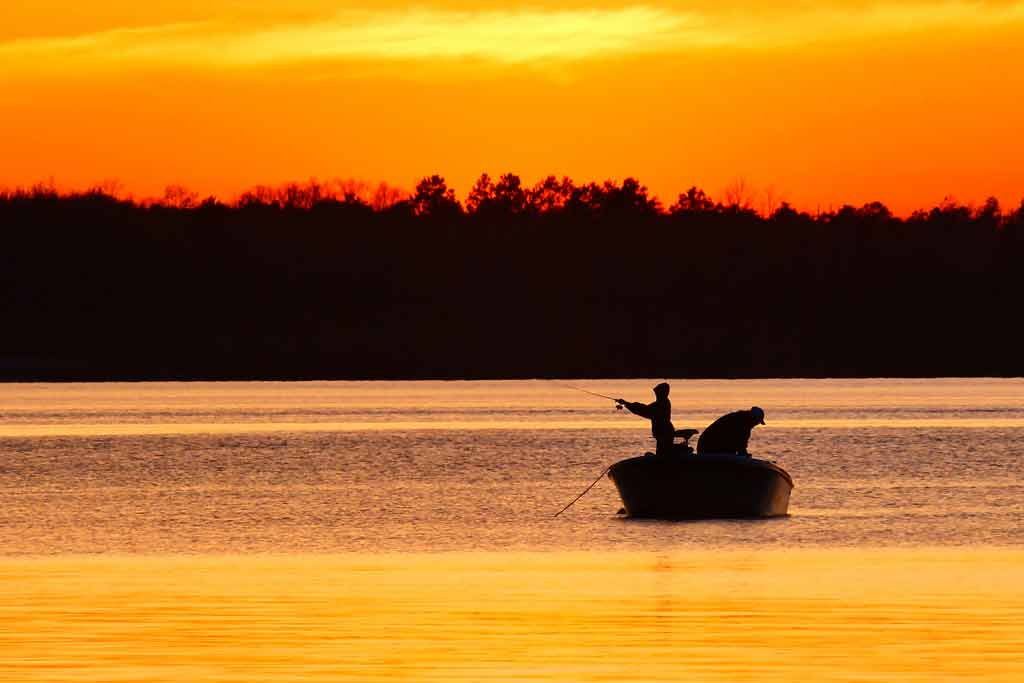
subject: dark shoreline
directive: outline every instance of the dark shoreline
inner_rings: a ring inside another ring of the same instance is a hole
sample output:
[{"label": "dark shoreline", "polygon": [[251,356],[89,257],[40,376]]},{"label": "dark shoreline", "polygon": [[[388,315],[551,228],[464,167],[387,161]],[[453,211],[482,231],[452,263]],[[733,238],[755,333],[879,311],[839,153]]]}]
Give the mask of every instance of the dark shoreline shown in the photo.
[{"label": "dark shoreline", "polygon": [[947,203],[903,220],[878,203],[812,216],[783,206],[766,218],[740,206],[715,205],[699,194],[664,210],[637,185],[576,187],[548,205],[492,196],[468,211],[434,184],[408,200],[377,209],[357,199],[328,199],[297,206],[276,200],[228,206],[212,200],[195,206],[144,206],[96,193],[63,196],[46,192],[0,195],[0,381],[291,380],[361,379],[696,378],[1024,377],[1024,206],[1005,213],[994,201],[977,208]]}]

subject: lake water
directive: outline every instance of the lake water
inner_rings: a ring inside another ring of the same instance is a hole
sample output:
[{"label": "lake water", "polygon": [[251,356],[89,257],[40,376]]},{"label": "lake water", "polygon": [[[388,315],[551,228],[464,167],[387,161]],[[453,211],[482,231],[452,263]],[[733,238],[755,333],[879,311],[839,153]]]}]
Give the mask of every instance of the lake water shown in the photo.
[{"label": "lake water", "polygon": [[0,386],[0,681],[687,680],[1024,681],[1024,380],[674,381],[672,397],[676,427],[703,427],[722,413],[756,404],[767,410],[767,424],[753,432],[751,452],[778,461],[796,480],[788,518],[758,521],[657,522],[622,519],[614,486],[606,478],[561,517],[552,517],[614,461],[654,449],[646,422],[564,384],[634,400],[650,400],[653,381],[618,381],[44,384]]}]

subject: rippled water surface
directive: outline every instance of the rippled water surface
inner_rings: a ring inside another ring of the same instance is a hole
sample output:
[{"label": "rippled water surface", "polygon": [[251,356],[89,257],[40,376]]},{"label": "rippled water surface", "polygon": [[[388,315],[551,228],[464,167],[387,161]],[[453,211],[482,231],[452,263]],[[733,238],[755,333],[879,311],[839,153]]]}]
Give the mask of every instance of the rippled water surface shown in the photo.
[{"label": "rippled water surface", "polygon": [[[564,515],[552,516],[613,462],[653,448],[644,420],[614,411],[610,402],[552,382],[283,383],[0,385],[0,680],[880,680],[1024,680],[1024,641],[1018,633],[1024,612],[1024,380],[673,381],[675,426],[702,428],[719,414],[756,404],[766,408],[768,424],[755,430],[750,450],[785,467],[796,481],[788,518],[760,521],[655,522],[622,520],[614,487],[606,478]],[[591,381],[568,383],[606,395],[648,400],[653,381]]]}]

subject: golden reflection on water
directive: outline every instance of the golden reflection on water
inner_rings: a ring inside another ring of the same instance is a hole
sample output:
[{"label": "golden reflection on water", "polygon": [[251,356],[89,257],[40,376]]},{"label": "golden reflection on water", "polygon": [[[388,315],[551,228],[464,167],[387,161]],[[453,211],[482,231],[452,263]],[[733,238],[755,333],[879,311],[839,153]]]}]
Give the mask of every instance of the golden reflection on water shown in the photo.
[{"label": "golden reflection on water", "polygon": [[287,556],[215,556],[3,558],[0,567],[0,681],[523,681],[732,681],[751,678],[773,681],[1024,681],[1024,581],[1024,550],[903,549],[877,550],[598,552]]},{"label": "golden reflection on water", "polygon": [[[587,429],[643,431],[637,428],[637,422],[609,421],[586,419],[529,419],[499,420],[483,418],[475,420],[422,420],[319,422],[243,422],[233,423],[217,422],[199,423],[177,422],[151,423],[44,424],[18,423],[0,424],[0,438],[46,437],[69,436],[81,437],[104,436],[154,436],[216,434],[255,434],[380,431],[410,432],[428,430],[432,431],[513,430],[525,431]],[[779,429],[847,429],[859,428],[912,429],[1017,429],[1024,428],[1024,418],[870,418],[854,417],[848,418],[773,419],[771,427]]]}]

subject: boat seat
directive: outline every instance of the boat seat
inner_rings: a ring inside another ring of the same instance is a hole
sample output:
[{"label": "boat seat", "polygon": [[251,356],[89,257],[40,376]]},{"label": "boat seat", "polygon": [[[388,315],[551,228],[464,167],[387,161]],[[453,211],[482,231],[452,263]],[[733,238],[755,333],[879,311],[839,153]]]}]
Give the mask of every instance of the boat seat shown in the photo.
[{"label": "boat seat", "polygon": [[674,431],[674,436],[681,438],[686,442],[700,431],[696,429],[678,429]]}]

